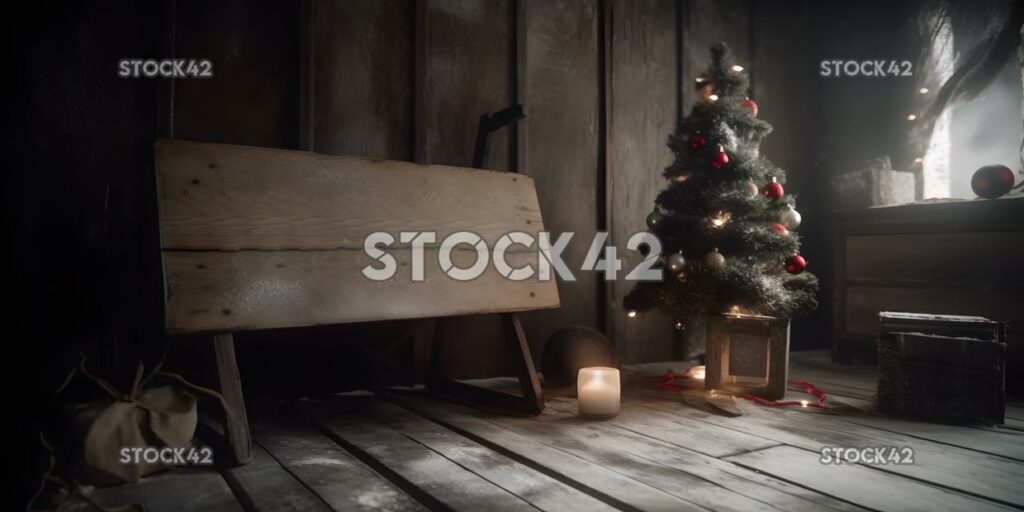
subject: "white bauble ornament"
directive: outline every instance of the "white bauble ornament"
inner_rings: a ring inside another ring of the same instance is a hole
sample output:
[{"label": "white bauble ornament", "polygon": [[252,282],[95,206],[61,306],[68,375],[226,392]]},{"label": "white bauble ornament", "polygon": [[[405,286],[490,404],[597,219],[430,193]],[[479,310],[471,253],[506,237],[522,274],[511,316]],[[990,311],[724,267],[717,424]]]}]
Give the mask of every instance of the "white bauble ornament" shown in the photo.
[{"label": "white bauble ornament", "polygon": [[798,211],[790,207],[781,214],[780,219],[780,223],[786,228],[790,230],[797,229],[801,223],[802,218]]}]

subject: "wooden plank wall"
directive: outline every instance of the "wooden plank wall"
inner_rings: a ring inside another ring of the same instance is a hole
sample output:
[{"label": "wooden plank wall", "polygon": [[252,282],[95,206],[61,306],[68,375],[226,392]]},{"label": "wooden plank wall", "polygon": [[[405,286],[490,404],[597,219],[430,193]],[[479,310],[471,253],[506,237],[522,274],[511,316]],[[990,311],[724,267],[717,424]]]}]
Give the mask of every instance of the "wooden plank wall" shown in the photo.
[{"label": "wooden plank wall", "polygon": [[[766,143],[767,153],[785,167],[800,163],[798,126],[780,113],[794,110],[800,91],[782,80],[800,61],[791,59],[802,33],[792,29],[804,11],[804,0],[790,0],[781,8],[756,7],[751,0],[656,0],[648,2],[617,0],[373,0],[278,2],[258,7],[234,1],[212,8],[181,0],[175,2],[175,54],[211,57],[224,64],[215,70],[215,83],[177,81],[173,97],[172,134],[175,138],[309,149],[318,152],[464,166],[470,165],[478,117],[517,102],[525,105],[527,119],[493,137],[486,168],[524,172],[535,179],[546,226],[553,232],[571,231],[576,234],[565,255],[578,280],[559,283],[562,309],[526,314],[523,322],[537,360],[546,337],[563,326],[584,325],[607,331],[625,362],[673,357],[673,320],[654,314],[631,320],[622,313],[621,302],[631,285],[625,282],[604,283],[603,274],[577,271],[596,231],[610,231],[610,243],[621,246],[643,223],[657,193],[666,185],[660,174],[672,157],[664,144],[677,118],[693,103],[692,78],[708,64],[708,46],[721,39],[731,44],[742,62],[751,64],[754,92],[765,116],[783,135]],[[508,372],[498,324],[490,318],[450,321],[449,335],[457,339],[443,366],[450,375],[464,379]],[[620,250],[625,270],[636,264],[637,255]],[[799,180],[800,168],[790,168],[790,181]],[[229,21],[231,12],[247,13]]]}]

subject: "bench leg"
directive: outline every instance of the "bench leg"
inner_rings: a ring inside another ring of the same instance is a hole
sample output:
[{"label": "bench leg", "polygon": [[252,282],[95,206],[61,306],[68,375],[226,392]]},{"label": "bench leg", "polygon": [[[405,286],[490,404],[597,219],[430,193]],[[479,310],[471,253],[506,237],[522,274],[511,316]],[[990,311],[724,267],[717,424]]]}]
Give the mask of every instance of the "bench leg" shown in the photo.
[{"label": "bench leg", "polygon": [[248,462],[250,457],[251,439],[245,406],[243,399],[240,377],[236,361],[233,337],[231,333],[214,335],[213,341],[219,387],[227,405],[225,416],[224,431],[234,464],[244,464]]},{"label": "bench leg", "polygon": [[498,390],[485,388],[453,380],[444,379],[440,377],[438,370],[444,339],[444,319],[438,320],[433,347],[428,384],[443,394],[456,398],[470,401],[473,405],[502,412],[534,416],[540,414],[544,408],[543,392],[535,369],[527,340],[517,314],[513,313],[500,314],[506,331],[505,337],[517,359],[518,375],[522,396],[518,396]]}]

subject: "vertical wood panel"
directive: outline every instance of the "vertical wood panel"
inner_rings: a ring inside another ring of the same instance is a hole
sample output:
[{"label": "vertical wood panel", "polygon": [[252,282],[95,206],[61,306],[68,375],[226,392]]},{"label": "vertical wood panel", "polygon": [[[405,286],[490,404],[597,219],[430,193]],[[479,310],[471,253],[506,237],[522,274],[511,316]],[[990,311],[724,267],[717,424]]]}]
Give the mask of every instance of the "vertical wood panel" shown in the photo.
[{"label": "vertical wood panel", "polygon": [[518,22],[525,36],[519,43],[520,94],[527,114],[521,134],[525,150],[519,153],[522,172],[534,177],[546,228],[553,233],[572,231],[576,236],[562,256],[578,276],[576,282],[558,282],[562,307],[558,310],[525,314],[524,325],[535,354],[551,332],[561,327],[572,325],[598,326],[598,280],[593,273],[577,271],[596,232],[598,212],[598,166],[601,69],[598,57],[598,2],[594,0],[521,0]]},{"label": "vertical wood panel", "polygon": [[413,5],[411,0],[348,0],[341,2],[326,0],[309,0],[308,5],[308,91],[309,97],[305,106],[311,132],[305,146],[314,152],[399,160],[412,160],[413,70]]},{"label": "vertical wood panel", "polygon": [[[611,243],[619,249],[624,271],[634,268],[643,258],[639,253],[625,250],[626,243],[632,234],[646,230],[645,217],[652,209],[656,195],[668,185],[661,172],[673,159],[666,143],[675,123],[677,108],[676,0],[661,0],[642,2],[609,0],[607,21],[609,33],[606,73],[610,75],[607,96],[607,189],[608,199],[607,222]],[[626,272],[621,272],[616,281],[608,283],[608,311],[609,335],[616,344],[620,358],[626,361],[666,360],[672,357],[672,318],[653,312],[631,320],[626,317],[621,302],[636,283],[623,280]]]},{"label": "vertical wood panel", "polygon": [[176,34],[175,55],[186,58],[210,58],[213,63],[213,78],[176,80],[174,86],[174,137],[205,142],[219,142],[283,148],[297,148],[299,135],[299,4],[290,2],[251,3],[239,0],[211,3],[194,0],[179,0],[176,4]]},{"label": "vertical wood panel", "polygon": [[[416,4],[415,141],[414,158],[419,163],[471,166],[478,123],[480,115],[502,109],[515,102],[516,78],[513,62],[515,47],[513,0],[422,0]],[[441,373],[452,378],[469,378],[511,373],[512,368],[500,321],[495,315],[454,318],[445,322],[447,342],[440,363]],[[493,133],[488,156],[484,168],[509,171],[511,165],[510,128]]]}]

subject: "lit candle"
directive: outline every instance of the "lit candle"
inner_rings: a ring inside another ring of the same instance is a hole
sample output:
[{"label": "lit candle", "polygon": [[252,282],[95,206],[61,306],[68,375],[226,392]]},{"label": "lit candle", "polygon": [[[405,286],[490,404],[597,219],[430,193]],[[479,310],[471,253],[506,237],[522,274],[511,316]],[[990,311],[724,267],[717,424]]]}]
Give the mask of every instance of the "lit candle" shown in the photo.
[{"label": "lit candle", "polygon": [[704,365],[698,365],[690,368],[687,372],[687,377],[691,379],[699,380],[703,381],[705,379],[706,369]]},{"label": "lit candle", "polygon": [[620,406],[620,378],[618,369],[605,367],[589,367],[579,369],[577,384],[578,408],[580,416],[595,418],[608,418],[618,414]]}]

